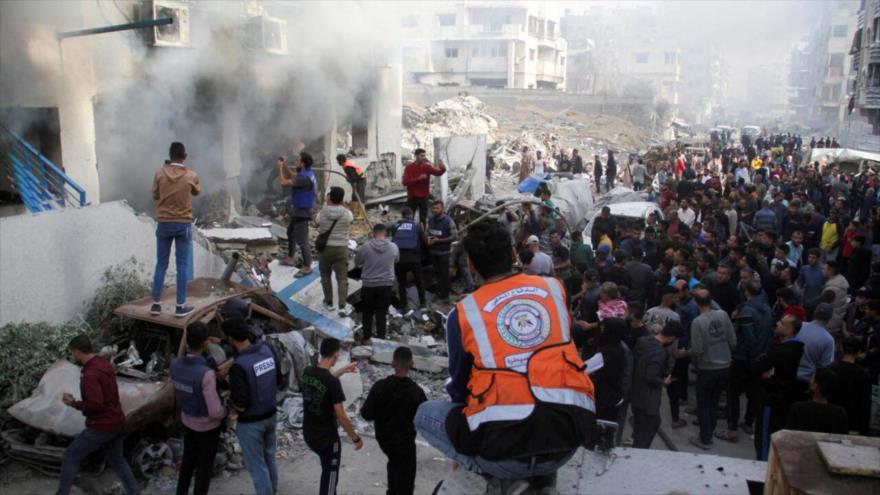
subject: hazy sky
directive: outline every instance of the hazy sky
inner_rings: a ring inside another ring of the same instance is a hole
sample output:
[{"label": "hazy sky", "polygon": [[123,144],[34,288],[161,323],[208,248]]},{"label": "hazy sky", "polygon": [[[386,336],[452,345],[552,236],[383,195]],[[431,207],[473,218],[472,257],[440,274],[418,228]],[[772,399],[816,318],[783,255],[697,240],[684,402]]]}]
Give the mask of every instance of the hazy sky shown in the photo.
[{"label": "hazy sky", "polygon": [[[793,47],[810,29],[825,2],[821,0],[760,0],[646,1],[636,1],[556,2],[561,9],[576,13],[593,5],[646,7],[655,9],[659,23],[668,26],[670,35],[687,42],[697,43],[716,42],[722,49],[730,71],[730,94],[733,99],[744,98],[745,79],[749,68],[755,65],[780,64],[789,58]],[[859,0],[851,0],[855,6]]]}]

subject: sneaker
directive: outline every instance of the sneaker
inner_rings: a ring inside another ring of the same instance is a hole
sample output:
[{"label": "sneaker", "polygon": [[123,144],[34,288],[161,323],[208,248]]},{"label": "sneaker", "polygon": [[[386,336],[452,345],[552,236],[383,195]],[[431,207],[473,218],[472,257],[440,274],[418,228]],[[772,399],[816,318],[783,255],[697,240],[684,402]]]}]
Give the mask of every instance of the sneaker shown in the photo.
[{"label": "sneaker", "polygon": [[676,420],[673,420],[671,423],[672,428],[676,429],[681,428],[687,426],[687,421],[680,419]]},{"label": "sneaker", "polygon": [[338,313],[341,316],[349,316],[354,310],[353,306],[349,305],[351,304],[347,304],[344,306],[339,308]]},{"label": "sneaker", "polygon": [[328,303],[324,302],[323,305],[324,310],[328,312],[334,312],[336,308],[335,307],[332,303]]},{"label": "sneaker", "polygon": [[690,437],[689,439],[689,443],[703,450],[710,450],[712,446],[711,442],[707,444],[703,443],[699,437]]},{"label": "sneaker", "polygon": [[729,431],[716,431],[714,434],[715,437],[720,439],[726,441],[733,443],[738,443],[738,434],[736,431],[732,431],[728,430]]},{"label": "sneaker", "polygon": [[748,424],[744,422],[741,422],[739,426],[743,431],[744,433],[748,435],[752,435],[754,432],[752,425],[753,424]]},{"label": "sneaker", "polygon": [[192,313],[195,308],[190,306],[182,305],[184,306],[178,305],[175,311],[175,317],[184,317]]},{"label": "sneaker", "polygon": [[158,303],[153,303],[150,308],[150,315],[153,316],[157,316],[161,314],[162,309],[160,304]]}]

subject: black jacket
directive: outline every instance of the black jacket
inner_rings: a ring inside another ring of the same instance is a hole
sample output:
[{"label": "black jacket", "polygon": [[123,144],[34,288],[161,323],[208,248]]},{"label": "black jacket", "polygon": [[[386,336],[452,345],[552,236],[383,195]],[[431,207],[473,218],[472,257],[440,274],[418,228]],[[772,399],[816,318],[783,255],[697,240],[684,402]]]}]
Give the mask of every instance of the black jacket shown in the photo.
[{"label": "black jacket", "polygon": [[659,415],[664,376],[669,375],[669,351],[652,335],[645,335],[636,342],[633,359],[634,365],[632,386],[630,390],[630,403],[633,408],[641,410],[650,415]]},{"label": "black jacket", "polygon": [[364,419],[375,422],[376,437],[381,446],[392,446],[414,442],[416,433],[413,421],[418,406],[427,400],[425,393],[414,381],[407,377],[402,378],[393,375],[377,381],[370,390],[361,410],[361,415]]},{"label": "black jacket", "polygon": [[[773,344],[769,350],[752,361],[751,370],[754,376],[759,377],[758,390],[758,402],[763,406],[769,406],[781,411],[783,415],[793,403],[804,398],[805,387],[797,378],[797,372],[803,352],[804,346],[803,342],[791,339],[785,342]],[[766,377],[762,375],[773,370],[772,376]]]}]

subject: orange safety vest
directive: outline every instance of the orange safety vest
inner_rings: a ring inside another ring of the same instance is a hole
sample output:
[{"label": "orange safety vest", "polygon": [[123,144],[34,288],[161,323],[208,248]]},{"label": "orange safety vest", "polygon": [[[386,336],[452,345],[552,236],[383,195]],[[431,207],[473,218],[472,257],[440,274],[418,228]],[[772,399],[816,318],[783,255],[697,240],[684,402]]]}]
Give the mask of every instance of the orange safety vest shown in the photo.
[{"label": "orange safety vest", "polygon": [[475,359],[468,385],[470,393],[463,411],[472,432],[487,422],[524,420],[532,414],[537,403],[551,403],[580,408],[595,414],[594,386],[585,371],[586,367],[570,337],[570,317],[566,305],[564,288],[558,279],[520,274],[482,287],[459,302],[457,308],[463,348]]},{"label": "orange safety vest", "polygon": [[342,166],[345,168],[345,167],[349,168],[353,168],[357,175],[362,178],[364,177],[364,174],[360,167],[359,167],[351,160],[345,160],[345,161]]}]

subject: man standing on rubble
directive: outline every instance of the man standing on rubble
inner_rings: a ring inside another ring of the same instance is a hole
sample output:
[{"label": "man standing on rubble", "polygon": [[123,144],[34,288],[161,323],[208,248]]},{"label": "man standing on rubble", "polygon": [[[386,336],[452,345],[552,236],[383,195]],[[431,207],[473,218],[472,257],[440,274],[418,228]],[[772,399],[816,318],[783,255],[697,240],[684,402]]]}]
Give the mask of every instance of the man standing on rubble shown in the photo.
[{"label": "man standing on rubble", "polygon": [[522,183],[525,179],[529,177],[535,160],[534,156],[531,154],[528,147],[524,146],[522,149],[520,170],[519,171],[519,178],[518,183]]},{"label": "man standing on rubble", "polygon": [[420,224],[425,225],[428,219],[428,202],[430,195],[430,176],[441,176],[447,171],[442,160],[438,160],[438,166],[436,167],[428,161],[425,150],[420,148],[415,150],[415,161],[406,165],[402,179],[402,184],[406,187],[407,197],[407,206],[411,208],[414,212],[418,211]]},{"label": "man standing on rubble", "polygon": [[85,428],[73,441],[65,451],[59,478],[58,495],[68,495],[73,485],[80,462],[96,451],[103,450],[106,462],[110,465],[119,477],[127,494],[135,495],[141,492],[134,476],[123,455],[123,430],[125,417],[121,407],[115,373],[109,361],[103,357],[96,354],[92,343],[88,336],[81,334],[69,342],[68,348],[75,361],[82,367],[80,379],[80,393],[83,400],[77,400],[69,393],[64,393],[61,398],[64,404],[80,411],[86,417]]},{"label": "man standing on rubble", "polygon": [[395,266],[395,276],[397,280],[399,291],[399,310],[404,314],[408,307],[408,300],[406,286],[408,274],[412,273],[418,296],[420,309],[424,311],[426,307],[426,301],[424,283],[421,264],[423,250],[427,245],[427,239],[421,224],[415,223],[413,219],[413,212],[408,206],[401,209],[402,218],[391,227],[392,242],[397,245],[399,252],[399,260]]},{"label": "man standing on rubble", "polygon": [[343,169],[353,192],[350,207],[356,219],[362,221],[365,217],[366,176],[363,170],[356,165],[354,161],[348,158],[343,154],[339,154],[336,158],[337,162]]},{"label": "man standing on rubble", "polygon": [[302,252],[303,260],[303,268],[293,276],[300,278],[312,273],[312,261],[309,234],[309,223],[312,218],[316,196],[317,184],[315,176],[312,170],[313,158],[309,153],[301,152],[298,161],[296,175],[291,171],[286,164],[284,156],[278,158],[279,184],[283,187],[292,187],[290,221],[287,229],[288,245],[288,257],[280,263],[287,266],[293,266],[294,262],[295,246],[299,246]]},{"label": "man standing on rubble", "polygon": [[536,489],[555,485],[555,473],[591,438],[595,421],[595,398],[592,381],[583,370],[585,366],[571,340],[571,320],[565,305],[565,290],[559,281],[553,278],[511,273],[515,256],[508,232],[495,219],[488,219],[471,226],[463,241],[470,265],[479,276],[482,286],[459,302],[447,319],[450,380],[446,388],[453,402],[427,401],[419,407],[415,420],[417,430],[430,444],[467,469],[491,475],[490,485],[500,484],[503,493],[520,493],[528,482]]},{"label": "man standing on rubble", "polygon": [[395,278],[395,264],[399,259],[399,250],[396,244],[386,238],[386,225],[379,223],[372,228],[372,238],[358,248],[355,258],[355,265],[362,267],[361,279],[362,283],[361,297],[362,303],[363,345],[371,345],[373,322],[374,318],[377,335],[381,340],[386,338],[387,313],[391,300]]},{"label": "man standing on rubble", "polygon": [[571,160],[572,166],[572,174],[580,174],[584,172],[584,167],[583,158],[579,154],[578,149],[573,149],[572,154]]},{"label": "man standing on rubble", "polygon": [[214,462],[218,448],[222,423],[226,412],[217,390],[217,377],[204,356],[207,342],[207,327],[200,323],[194,323],[188,327],[186,332],[187,354],[172,361],[170,368],[171,379],[175,389],[175,399],[181,410],[181,421],[183,425],[183,452],[177,487],[177,495],[188,495],[191,479],[195,474],[195,484],[192,495],[208,495]]},{"label": "man standing on rubble", "polygon": [[191,313],[195,308],[186,305],[186,294],[192,239],[192,208],[191,197],[198,195],[201,191],[198,174],[184,165],[187,155],[184,145],[179,142],[173,142],[169,150],[169,159],[155,174],[152,187],[153,200],[158,201],[156,217],[158,223],[156,232],[157,246],[157,258],[152,289],[153,304],[150,309],[150,315],[157,316],[162,312],[161,301],[161,294],[168,265],[172,243],[175,248],[176,274],[176,317],[183,317]]},{"label": "man standing on rubble", "polygon": [[333,338],[325,338],[320,345],[320,359],[317,366],[311,366],[304,369],[302,381],[304,414],[303,421],[303,437],[308,447],[319,456],[322,469],[319,491],[320,495],[335,495],[341,459],[341,444],[338,432],[340,424],[352,441],[357,451],[363,447],[363,441],[354,428],[344,409],[345,397],[339,377],[346,373],[356,372],[357,364],[353,362],[348,365],[331,372],[339,358],[340,340]]},{"label": "man standing on rubble", "polygon": [[458,231],[454,220],[445,213],[442,201],[433,201],[432,208],[432,215],[428,221],[427,236],[427,241],[434,270],[434,275],[436,287],[435,295],[441,304],[449,304],[450,286],[450,272],[451,261],[452,243],[458,239]]},{"label": "man standing on rubble", "polygon": [[237,421],[236,432],[241,448],[245,466],[251,476],[256,495],[273,495],[277,494],[276,437],[276,406],[275,395],[277,388],[277,373],[275,360],[269,346],[263,343],[251,344],[246,321],[239,319],[232,319],[223,321],[222,330],[228,338],[228,342],[235,350],[237,355],[229,371],[230,396],[229,401],[229,417],[232,422]]},{"label": "man standing on rubble", "polygon": [[319,236],[326,236],[325,245],[319,253],[319,266],[324,302],[323,306],[326,311],[332,312],[337,308],[334,304],[332,277],[336,277],[338,298],[338,313],[342,316],[347,316],[353,311],[353,307],[347,303],[348,291],[348,242],[350,235],[350,227],[353,220],[353,214],[343,206],[344,196],[344,191],[341,187],[333,186],[327,194],[328,203],[322,208],[317,217]]}]

